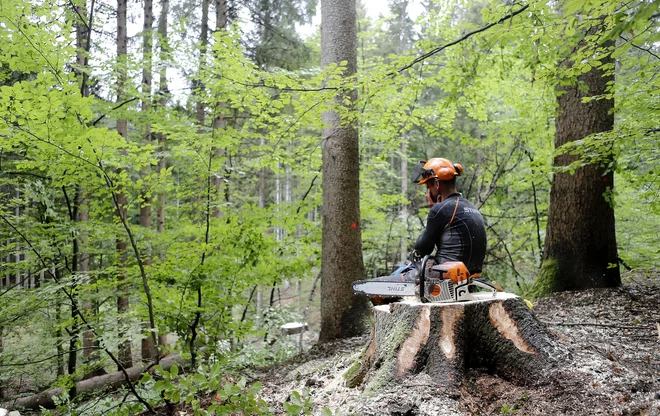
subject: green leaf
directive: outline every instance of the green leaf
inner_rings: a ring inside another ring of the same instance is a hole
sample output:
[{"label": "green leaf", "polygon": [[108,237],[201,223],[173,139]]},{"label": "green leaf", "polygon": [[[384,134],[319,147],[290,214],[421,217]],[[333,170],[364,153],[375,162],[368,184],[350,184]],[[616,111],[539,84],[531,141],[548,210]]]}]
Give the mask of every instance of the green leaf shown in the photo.
[{"label": "green leaf", "polygon": [[244,389],[246,385],[246,381],[245,377],[241,377],[241,378],[237,384],[238,387],[242,390]]},{"label": "green leaf", "polygon": [[247,395],[255,395],[260,391],[262,387],[262,383],[258,382],[254,382],[249,388],[247,393],[249,394]]},{"label": "green leaf", "polygon": [[293,416],[299,416],[302,410],[302,406],[297,404],[285,403],[284,404],[284,410],[288,413],[286,414]]},{"label": "green leaf", "polygon": [[167,388],[169,384],[167,381],[163,380],[160,380],[156,382],[153,388],[154,391],[158,393],[159,393]]}]

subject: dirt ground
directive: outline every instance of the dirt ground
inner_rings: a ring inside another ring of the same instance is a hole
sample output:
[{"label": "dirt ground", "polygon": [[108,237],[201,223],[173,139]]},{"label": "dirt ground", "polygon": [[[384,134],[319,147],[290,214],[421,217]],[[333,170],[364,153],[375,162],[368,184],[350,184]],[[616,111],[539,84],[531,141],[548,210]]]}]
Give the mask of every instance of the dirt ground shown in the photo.
[{"label": "dirt ground", "polygon": [[570,352],[571,358],[541,381],[532,385],[518,385],[479,369],[470,369],[459,391],[450,391],[436,386],[427,375],[408,377],[399,384],[374,393],[363,392],[360,388],[347,388],[343,375],[364,350],[369,338],[356,338],[315,347],[290,362],[254,374],[264,385],[261,396],[277,409],[287,399],[292,391],[307,391],[313,414],[321,414],[325,405],[338,415],[390,415],[394,416],[449,415],[494,415],[498,414],[543,415],[660,415],[660,273],[635,272],[624,277],[625,284],[619,288],[560,293],[537,301],[534,307],[535,316],[554,333]]}]

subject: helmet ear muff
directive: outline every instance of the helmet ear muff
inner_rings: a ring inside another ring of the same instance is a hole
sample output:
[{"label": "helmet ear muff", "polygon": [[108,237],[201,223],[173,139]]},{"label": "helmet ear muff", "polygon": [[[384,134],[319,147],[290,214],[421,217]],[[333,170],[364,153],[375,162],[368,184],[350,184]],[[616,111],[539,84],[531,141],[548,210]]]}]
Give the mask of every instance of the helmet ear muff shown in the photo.
[{"label": "helmet ear muff", "polygon": [[459,164],[453,164],[453,166],[456,172],[456,176],[460,176],[462,174],[463,170],[462,166]]}]

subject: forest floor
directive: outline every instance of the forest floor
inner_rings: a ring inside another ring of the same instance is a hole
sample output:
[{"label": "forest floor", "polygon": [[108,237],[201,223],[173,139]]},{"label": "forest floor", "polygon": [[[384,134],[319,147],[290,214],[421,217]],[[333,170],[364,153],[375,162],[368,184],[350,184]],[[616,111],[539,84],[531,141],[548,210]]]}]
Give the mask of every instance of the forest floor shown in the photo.
[{"label": "forest floor", "polygon": [[469,370],[465,381],[459,391],[446,391],[437,387],[424,375],[408,378],[398,385],[373,394],[346,387],[343,375],[364,350],[368,342],[367,336],[317,346],[285,363],[255,372],[251,375],[264,384],[260,396],[279,409],[293,391],[305,391],[310,402],[314,402],[313,414],[320,414],[326,405],[334,414],[367,416],[372,415],[412,416],[431,415],[491,415],[498,414],[545,415],[660,415],[660,272],[646,273],[628,273],[621,288],[560,293],[538,300],[534,306],[535,315],[571,352],[572,359],[551,374],[548,380],[532,385],[519,385],[476,368]]}]

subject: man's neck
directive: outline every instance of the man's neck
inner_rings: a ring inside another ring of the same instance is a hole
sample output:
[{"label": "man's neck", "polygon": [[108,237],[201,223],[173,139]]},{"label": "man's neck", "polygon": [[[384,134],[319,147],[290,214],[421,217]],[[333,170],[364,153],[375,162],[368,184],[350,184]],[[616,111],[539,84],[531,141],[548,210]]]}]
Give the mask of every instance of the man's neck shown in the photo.
[{"label": "man's neck", "polygon": [[453,188],[451,189],[450,189],[445,192],[442,192],[441,190],[441,201],[443,201],[448,197],[458,193],[456,189],[457,188]]}]

